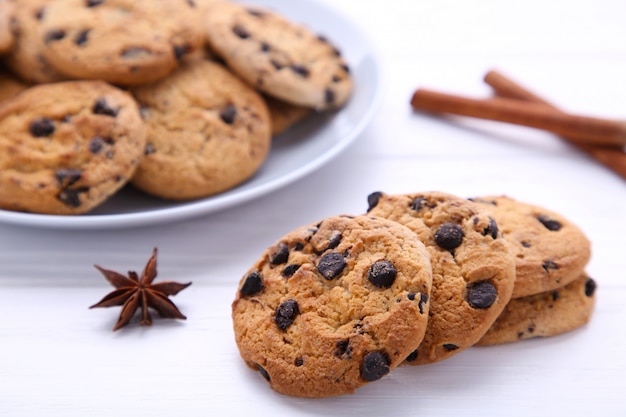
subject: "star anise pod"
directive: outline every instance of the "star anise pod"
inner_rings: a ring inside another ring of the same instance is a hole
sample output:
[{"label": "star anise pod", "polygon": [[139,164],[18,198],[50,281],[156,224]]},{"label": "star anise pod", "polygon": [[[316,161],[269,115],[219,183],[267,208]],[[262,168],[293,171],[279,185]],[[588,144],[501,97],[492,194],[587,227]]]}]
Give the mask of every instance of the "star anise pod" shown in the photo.
[{"label": "star anise pod", "polygon": [[156,266],[157,248],[155,247],[151,256],[140,278],[135,271],[129,271],[127,277],[119,273],[94,265],[116,289],[107,295],[101,300],[89,308],[119,306],[123,306],[119,317],[113,331],[118,330],[129,323],[137,309],[141,307],[141,325],[152,325],[152,319],[148,308],[154,309],[161,318],[187,319],[168,297],[176,294],[190,285],[191,283],[183,284],[170,281],[152,284],[157,274]]}]

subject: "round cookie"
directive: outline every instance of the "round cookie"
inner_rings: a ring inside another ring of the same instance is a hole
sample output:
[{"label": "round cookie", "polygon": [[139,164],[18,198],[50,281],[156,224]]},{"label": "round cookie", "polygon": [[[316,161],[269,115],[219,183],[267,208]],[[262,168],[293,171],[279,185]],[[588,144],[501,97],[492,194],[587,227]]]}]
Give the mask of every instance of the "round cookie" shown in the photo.
[{"label": "round cookie", "polygon": [[516,260],[516,281],[512,298],[517,298],[549,291],[561,287],[578,278],[591,257],[591,243],[580,229],[561,215],[541,207],[521,202],[505,196],[489,196],[471,199],[490,213],[496,220],[504,237],[509,241]]},{"label": "round cookie", "polygon": [[476,345],[480,346],[493,345],[513,342],[525,339],[558,335],[579,328],[589,322],[594,308],[596,283],[584,273],[576,279],[563,287],[544,293],[513,299],[507,305],[504,311],[488,331]]},{"label": "round cookie", "polygon": [[205,28],[209,45],[227,64],[238,75],[256,88],[265,93],[290,103],[318,109],[336,108],[342,106],[351,95],[353,84],[347,65],[340,55],[339,51],[324,38],[313,33],[307,28],[289,21],[275,12],[247,7],[240,4],[228,2],[217,2],[210,7],[205,15]]},{"label": "round cookie", "polygon": [[195,60],[187,63],[165,79],[153,84],[132,89],[133,94],[142,107],[142,115],[147,128],[147,144],[144,158],[132,180],[133,185],[150,194],[167,199],[182,200],[204,197],[232,188],[252,176],[261,166],[268,154],[271,144],[270,121],[266,104],[258,93],[216,62],[201,60]]},{"label": "round cookie", "polygon": [[66,0],[55,2],[48,2],[42,12],[38,27],[38,34],[44,45],[43,54],[50,64],[60,72],[70,77],[81,79],[97,79],[120,85],[133,85],[149,83],[165,77],[175,69],[183,56],[201,47],[204,37],[200,16],[195,11],[194,3],[187,0]]},{"label": "round cookie", "polygon": [[8,0],[0,0],[0,54],[7,52],[10,48],[13,42],[13,34],[10,27],[10,23],[13,16],[13,2]]},{"label": "round cookie", "polygon": [[18,76],[23,80],[30,83],[49,83],[63,81],[68,79],[51,66],[43,55],[44,43],[39,35],[38,28],[44,15],[45,6],[49,0],[20,0],[13,2],[14,12],[11,27],[14,38],[12,46],[3,58],[4,63]]},{"label": "round cookie", "polygon": [[133,173],[142,155],[145,145],[145,132],[136,103],[129,94],[100,81],[75,81],[34,86],[4,102],[0,108],[0,208],[12,210],[52,214],[78,214],[87,212],[101,203],[125,184]]},{"label": "round cookie", "polygon": [[432,192],[397,195],[388,195],[377,192],[368,197],[369,215],[390,219],[406,226],[417,234],[430,254],[433,272],[433,279],[430,315],[425,337],[417,350],[407,357],[406,363],[414,365],[429,364],[443,360],[475,344],[487,331],[505,307],[511,296],[515,278],[514,260],[508,244],[501,236],[496,222],[479,206],[465,199],[444,193]]},{"label": "round cookie", "polygon": [[358,387],[381,378],[403,361],[421,342],[427,323],[431,282],[431,270],[428,253],[415,234],[395,222],[363,216],[333,216],[313,225],[302,227],[289,233],[272,245],[242,278],[236,298],[232,305],[232,315],[236,340],[241,356],[251,368],[259,371],[274,390],[284,394],[303,397],[323,397],[351,393]]}]

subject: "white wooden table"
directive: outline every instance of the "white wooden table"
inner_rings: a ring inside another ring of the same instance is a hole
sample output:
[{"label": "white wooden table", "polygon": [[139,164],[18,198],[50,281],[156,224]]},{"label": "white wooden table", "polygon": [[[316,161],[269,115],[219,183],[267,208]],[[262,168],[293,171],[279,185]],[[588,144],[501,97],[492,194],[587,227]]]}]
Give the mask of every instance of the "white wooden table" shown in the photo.
[{"label": "white wooden table", "polygon": [[[65,230],[0,224],[0,416],[304,416],[331,415],[354,416],[626,416],[626,255],[626,182],[550,134],[529,129],[476,120],[435,118],[413,112],[408,103],[414,89],[421,86],[478,97],[490,94],[481,77],[493,67],[530,86],[566,110],[604,117],[626,118],[626,3],[621,0],[524,1],[400,0],[373,3],[354,0],[325,1],[366,30],[378,49],[385,87],[384,101],[372,123],[343,154],[307,177],[250,203],[201,217],[158,226],[108,230]],[[432,366],[403,368],[349,396],[320,400],[290,398],[273,393],[258,374],[247,369],[238,356],[231,329],[230,306],[239,278],[267,246],[292,228],[335,214],[364,212],[368,193],[378,190],[393,192],[440,190],[464,196],[503,194],[555,210],[579,225],[593,242],[593,255],[587,271],[598,281],[598,304],[590,325],[566,335],[489,348],[472,348]],[[154,245],[159,247],[159,279],[194,283],[173,299],[189,320],[182,322],[156,320],[152,328],[133,326],[111,333],[119,309],[86,309],[111,289],[92,264],[122,271],[142,269]]]}]

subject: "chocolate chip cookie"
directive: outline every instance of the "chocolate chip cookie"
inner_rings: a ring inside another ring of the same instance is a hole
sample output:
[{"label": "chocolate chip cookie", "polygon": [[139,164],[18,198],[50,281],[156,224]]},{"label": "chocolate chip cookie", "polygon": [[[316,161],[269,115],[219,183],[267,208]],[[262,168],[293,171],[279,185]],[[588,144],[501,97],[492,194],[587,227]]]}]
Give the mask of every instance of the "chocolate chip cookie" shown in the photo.
[{"label": "chocolate chip cookie", "polygon": [[205,15],[205,28],[209,45],[226,63],[237,74],[260,91],[290,103],[318,109],[336,108],[342,106],[350,97],[353,87],[353,82],[347,65],[336,48],[325,37],[317,35],[307,28],[290,21],[277,13],[230,2],[217,2],[210,7]]},{"label": "chocolate chip cookie", "polygon": [[251,177],[262,165],[268,154],[271,143],[271,131],[269,115],[266,104],[258,93],[216,62],[197,59],[184,64],[180,69],[166,78],[154,84],[132,88],[132,93],[141,106],[143,118],[147,128],[147,143],[144,157],[131,181],[136,187],[150,194],[167,199],[184,200],[205,197],[229,189]]},{"label": "chocolate chip cookie", "polygon": [[235,336],[242,357],[251,368],[260,372],[274,390],[289,395],[305,397],[323,397],[351,393],[358,387],[381,378],[403,361],[420,343],[426,327],[430,301],[431,269],[428,253],[415,234],[399,223],[363,216],[334,216],[312,225],[302,227],[289,233],[272,245],[242,278],[232,308]]},{"label": "chocolate chip cookie", "polygon": [[578,328],[589,322],[595,306],[596,282],[584,273],[576,279],[563,287],[539,294],[513,299],[507,305],[504,311],[484,336],[476,345],[493,345],[514,342],[520,340],[532,338],[558,335]]},{"label": "chocolate chip cookie", "polygon": [[77,81],[36,85],[4,102],[0,108],[0,208],[12,210],[52,214],[78,214],[87,212],[103,202],[127,182],[136,168],[145,147],[145,132],[136,103],[128,93],[99,81]]},{"label": "chocolate chip cookie", "polygon": [[195,12],[194,3],[187,0],[67,0],[55,2],[47,2],[42,9],[37,32],[44,45],[43,56],[59,72],[69,77],[81,79],[97,79],[120,85],[134,85],[148,83],[161,79],[173,71],[185,55],[201,47],[203,43],[203,33],[200,18]]},{"label": "chocolate chip cookie", "polygon": [[497,222],[504,237],[511,243],[511,247],[516,259],[516,281],[512,297],[517,298],[549,291],[561,287],[578,278],[591,257],[591,244],[581,229],[561,215],[541,207],[515,200],[505,196],[488,196],[471,199],[476,203],[481,205]]},{"label": "chocolate chip cookie", "polygon": [[419,348],[407,357],[406,363],[414,365],[434,363],[450,357],[477,342],[487,331],[505,307],[511,296],[515,278],[514,259],[507,242],[503,239],[496,221],[479,206],[465,199],[444,193],[435,192],[395,195],[388,195],[378,192],[368,195],[368,215],[389,219],[406,226],[417,234],[430,254],[433,271],[433,280],[430,315],[425,337]]}]

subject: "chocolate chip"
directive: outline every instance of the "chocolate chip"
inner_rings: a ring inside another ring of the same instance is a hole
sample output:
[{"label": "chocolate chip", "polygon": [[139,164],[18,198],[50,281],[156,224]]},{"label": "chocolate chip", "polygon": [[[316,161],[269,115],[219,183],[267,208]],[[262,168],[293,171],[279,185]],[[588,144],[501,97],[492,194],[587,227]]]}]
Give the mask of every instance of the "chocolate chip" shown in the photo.
[{"label": "chocolate chip", "polygon": [[596,282],[592,278],[588,278],[585,284],[585,295],[588,297],[592,297],[594,294],[596,290],[597,286]]},{"label": "chocolate chip", "polygon": [[112,140],[108,138],[104,138],[99,136],[94,136],[90,141],[88,147],[90,152],[94,154],[96,154],[100,152],[106,144],[113,144]]},{"label": "chocolate chip", "polygon": [[270,264],[275,265],[286,263],[288,259],[289,255],[289,249],[287,245],[283,242],[279,242],[279,243],[275,245],[272,249],[269,254],[269,260]]},{"label": "chocolate chip", "polygon": [[97,6],[102,4],[106,0],[86,0],[86,6],[89,8]]},{"label": "chocolate chip", "polygon": [[147,143],[144,150],[144,155],[148,155],[152,154],[156,152],[156,147],[151,143]]},{"label": "chocolate chip", "polygon": [[559,267],[554,261],[547,259],[549,260],[545,260],[542,265],[542,267],[548,274],[550,271],[551,270],[557,270],[560,268]]},{"label": "chocolate chip", "polygon": [[250,33],[241,25],[237,24],[233,26],[232,31],[235,35],[242,39],[246,39],[250,37]]},{"label": "chocolate chip", "polygon": [[552,294],[552,299],[553,301],[557,301],[560,296],[558,291],[554,291]]},{"label": "chocolate chip", "polygon": [[45,34],[44,40],[46,44],[52,41],[57,41],[62,39],[66,36],[66,32],[64,30],[58,29],[54,29],[49,31]]},{"label": "chocolate chip", "polygon": [[327,87],[324,94],[325,94],[324,98],[325,102],[327,105],[331,105],[335,103],[335,95],[334,91],[328,88]]},{"label": "chocolate chip", "polygon": [[335,344],[336,349],[334,353],[335,356],[340,358],[345,356],[347,359],[351,359],[352,348],[351,347],[349,343],[349,340],[343,340],[336,342],[336,346]]},{"label": "chocolate chip", "polygon": [[449,343],[445,344],[443,344],[442,347],[448,352],[450,352],[459,349],[459,348],[457,345]]},{"label": "chocolate chip", "polygon": [[390,288],[393,284],[397,275],[397,272],[395,267],[390,261],[386,260],[381,260],[383,261],[378,261],[371,265],[368,272],[368,280],[375,286],[379,288]]},{"label": "chocolate chip", "polygon": [[257,368],[261,375],[268,381],[272,380],[271,379],[269,373],[265,370],[264,366],[263,368],[260,364],[257,364]]},{"label": "chocolate chip", "polygon": [[367,197],[368,207],[367,212],[371,211],[371,210],[377,206],[380,200],[380,199],[383,195],[383,193],[379,191],[378,191],[370,193]]},{"label": "chocolate chip", "polygon": [[451,223],[445,223],[439,227],[434,236],[436,244],[444,249],[448,250],[452,250],[460,246],[462,242],[464,237],[464,233],[462,229],[459,225]]},{"label": "chocolate chip", "polygon": [[539,215],[538,217],[537,215],[537,220],[543,224],[548,230],[553,231],[557,231],[561,229],[562,225],[559,221],[553,219],[546,215]]},{"label": "chocolate chip", "polygon": [[275,314],[275,321],[278,328],[283,331],[293,324],[294,321],[298,314],[300,313],[299,308],[297,301],[291,299],[284,302],[276,309]]},{"label": "chocolate chip", "polygon": [[44,18],[45,14],[45,8],[42,7],[42,8],[36,10],[34,14],[35,19],[40,21],[41,20]]},{"label": "chocolate chip", "polygon": [[187,0],[188,5],[192,8],[195,8],[196,6],[195,2],[193,1],[195,0]]},{"label": "chocolate chip", "polygon": [[304,363],[304,359],[301,357],[297,357],[294,361],[294,365],[297,367],[299,367],[303,365]]},{"label": "chocolate chip", "polygon": [[119,108],[117,109],[112,108],[107,102],[105,98],[101,97],[95,103],[91,111],[95,114],[104,115],[112,117],[116,117],[119,110]]},{"label": "chocolate chip", "polygon": [[412,362],[416,360],[418,357],[418,350],[416,349],[407,356],[405,360],[408,362]]},{"label": "chocolate chip", "polygon": [[251,15],[257,17],[264,17],[265,15],[265,13],[263,11],[255,9],[247,9],[247,12]]},{"label": "chocolate chip", "polygon": [[389,366],[390,362],[388,355],[383,352],[376,351],[368,353],[364,358],[360,370],[361,376],[364,380],[369,382],[378,380],[390,372]]},{"label": "chocolate chip", "polygon": [[36,137],[45,137],[49,136],[53,134],[55,130],[54,124],[52,120],[44,117],[42,117],[32,121],[29,127],[29,130],[32,135]]},{"label": "chocolate chip", "polygon": [[327,246],[321,249],[315,249],[314,252],[319,255],[328,250],[334,249],[340,244],[342,239],[342,235],[341,232],[335,230],[331,234],[330,238],[329,238]]},{"label": "chocolate chip", "polygon": [[240,290],[240,296],[250,296],[255,295],[261,292],[264,288],[264,284],[262,276],[259,271],[253,271],[247,276]]},{"label": "chocolate chip", "polygon": [[188,53],[190,49],[189,45],[175,45],[173,48],[174,55],[177,60],[181,60],[184,55]]},{"label": "chocolate chip", "polygon": [[62,188],[66,188],[72,185],[78,181],[81,177],[82,171],[78,169],[68,168],[66,169],[60,169],[55,172],[55,176]]},{"label": "chocolate chip", "polygon": [[424,304],[428,303],[429,297],[427,294],[421,293],[420,295],[420,299],[418,305],[418,307],[421,315],[422,314],[424,313]]},{"label": "chocolate chip", "polygon": [[533,326],[529,326],[527,329],[527,332],[530,334],[534,333],[535,329],[534,324]]},{"label": "chocolate chip", "polygon": [[481,309],[489,308],[497,300],[497,290],[491,282],[487,281],[480,281],[467,286],[467,300],[472,308]]},{"label": "chocolate chip", "polygon": [[483,229],[482,234],[485,236],[489,235],[494,239],[496,239],[499,231],[498,226],[495,220],[496,219],[494,219],[490,217],[488,226]]},{"label": "chocolate chip", "polygon": [[350,69],[348,65],[344,64],[343,64],[339,66],[341,67],[340,68],[346,72],[348,74],[350,73]]},{"label": "chocolate chip", "polygon": [[269,44],[266,42],[262,42],[260,43],[261,47],[261,51],[264,52],[269,52],[271,48]]},{"label": "chocolate chip", "polygon": [[530,248],[532,246],[530,242],[525,241],[521,241],[520,243],[523,247],[528,248]]},{"label": "chocolate chip", "polygon": [[77,34],[74,40],[75,44],[79,46],[83,45],[88,41],[88,37],[90,30],[83,30]]},{"label": "chocolate chip", "polygon": [[296,264],[288,264],[283,270],[281,274],[284,278],[289,278],[294,275],[296,271],[300,268],[300,265]]},{"label": "chocolate chip", "polygon": [[424,207],[433,208],[435,207],[435,204],[433,204],[429,203],[427,199],[423,197],[416,197],[410,204],[410,209],[417,212],[421,211]]},{"label": "chocolate chip", "polygon": [[305,78],[309,76],[310,72],[305,66],[297,64],[292,64],[290,67],[291,70],[297,74]]},{"label": "chocolate chip", "polygon": [[89,187],[81,187],[72,189],[68,188],[61,191],[57,197],[57,199],[67,206],[76,208],[81,206],[80,194],[85,193],[89,191]]},{"label": "chocolate chip", "polygon": [[220,117],[224,123],[231,125],[233,124],[237,115],[237,110],[236,106],[232,104],[229,104],[223,108],[220,113]]},{"label": "chocolate chip", "polygon": [[345,257],[340,253],[336,252],[330,252],[321,257],[318,263],[317,268],[320,274],[327,280],[331,280],[339,276],[342,272],[346,265]]}]

